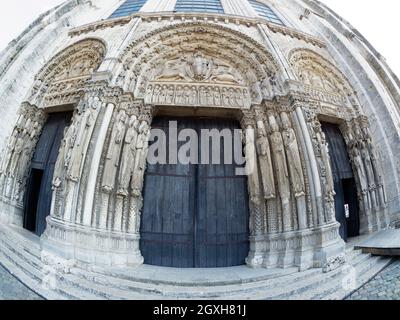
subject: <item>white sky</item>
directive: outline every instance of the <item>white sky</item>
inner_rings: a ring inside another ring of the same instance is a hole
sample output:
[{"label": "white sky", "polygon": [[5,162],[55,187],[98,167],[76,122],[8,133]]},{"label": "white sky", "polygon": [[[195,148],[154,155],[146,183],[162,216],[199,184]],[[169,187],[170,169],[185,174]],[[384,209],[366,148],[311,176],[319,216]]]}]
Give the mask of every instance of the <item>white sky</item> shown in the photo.
[{"label": "white sky", "polygon": [[[396,73],[400,77],[400,47],[398,34],[400,30],[400,0],[321,0],[349,22],[362,33],[381,54],[386,58],[388,63]],[[32,22],[42,13],[47,10],[64,1],[65,0],[13,0],[9,1],[1,1],[0,8],[0,50],[4,49],[10,41],[16,37]]]}]

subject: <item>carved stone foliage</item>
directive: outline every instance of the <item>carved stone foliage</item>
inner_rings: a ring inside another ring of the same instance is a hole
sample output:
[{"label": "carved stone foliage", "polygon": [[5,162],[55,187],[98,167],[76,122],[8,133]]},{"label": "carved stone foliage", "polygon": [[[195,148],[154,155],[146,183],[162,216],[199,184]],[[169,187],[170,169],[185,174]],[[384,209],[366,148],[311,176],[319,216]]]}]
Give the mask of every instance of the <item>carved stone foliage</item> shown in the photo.
[{"label": "carved stone foliage", "polygon": [[344,75],[333,65],[324,58],[311,50],[305,49],[295,49],[289,55],[289,61],[295,72],[298,79],[304,86],[303,90],[311,99],[336,106],[345,107],[351,103],[352,105],[357,104],[354,92]]},{"label": "carved stone foliage", "polygon": [[65,49],[54,57],[39,73],[35,79],[35,83],[29,101],[30,101],[42,107],[48,107],[61,104],[77,103],[82,95],[85,83],[98,68],[104,58],[106,49],[103,43],[97,40],[92,39],[88,39],[79,42]]},{"label": "carved stone foliage", "polygon": [[134,92],[135,97],[144,99],[148,103],[173,105],[171,104],[185,105],[227,107],[234,108],[247,108],[253,103],[261,103],[262,99],[272,97],[276,91],[280,91],[279,82],[277,76],[278,68],[271,55],[261,46],[257,42],[238,32],[225,27],[199,23],[183,23],[153,31],[134,41],[121,56],[121,71],[113,80],[126,91]]},{"label": "carved stone foliage", "polygon": [[37,143],[44,124],[47,117],[45,113],[40,109],[25,102],[20,108],[17,123],[9,139],[6,147],[3,152],[0,164],[0,195],[5,198],[20,204],[23,199],[24,188],[27,181],[28,169],[35,150],[35,147]]}]

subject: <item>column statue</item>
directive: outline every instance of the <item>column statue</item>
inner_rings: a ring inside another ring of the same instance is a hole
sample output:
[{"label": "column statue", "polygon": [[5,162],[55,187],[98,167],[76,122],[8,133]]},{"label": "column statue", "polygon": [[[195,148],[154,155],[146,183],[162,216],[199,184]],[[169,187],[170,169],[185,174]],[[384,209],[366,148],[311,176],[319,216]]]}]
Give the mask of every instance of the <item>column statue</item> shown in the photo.
[{"label": "column statue", "polygon": [[281,116],[283,132],[282,133],[284,144],[286,149],[286,153],[289,167],[289,171],[295,194],[296,199],[297,198],[305,195],[305,185],[303,171],[301,162],[299,149],[295,132],[291,126],[291,122],[287,114],[288,113],[282,113]]},{"label": "column statue", "polygon": [[276,198],[275,182],[272,162],[270,146],[268,137],[263,121],[259,121],[257,124],[258,128],[257,133],[257,150],[260,167],[262,184],[263,184],[264,198],[267,200]]},{"label": "column statue", "polygon": [[283,139],[277,122],[275,116],[270,116],[269,119],[270,129],[271,147],[274,158],[276,176],[278,184],[278,189],[282,207],[282,213],[283,231],[291,231],[292,227],[291,219],[290,196],[291,195],[290,190],[289,174],[287,164]]},{"label": "column statue", "polygon": [[126,127],[126,113],[124,109],[120,109],[117,114],[113,129],[112,130],[111,136],[105,162],[103,178],[102,184],[103,190],[110,191],[114,189],[116,175],[119,164],[123,140],[125,135]]}]

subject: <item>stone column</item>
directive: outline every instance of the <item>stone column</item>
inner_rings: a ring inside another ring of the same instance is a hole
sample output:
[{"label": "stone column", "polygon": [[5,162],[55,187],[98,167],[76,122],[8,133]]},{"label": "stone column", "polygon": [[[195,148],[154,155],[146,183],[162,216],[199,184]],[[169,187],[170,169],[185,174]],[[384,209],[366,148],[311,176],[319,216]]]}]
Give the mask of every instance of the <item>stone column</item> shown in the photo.
[{"label": "stone column", "polygon": [[281,113],[281,118],[283,130],[282,134],[287,156],[288,163],[290,176],[291,177],[292,187],[296,201],[297,210],[298,218],[298,222],[299,230],[304,230],[308,228],[307,217],[306,198],[304,177],[299,148],[296,135],[288,115],[285,111]]},{"label": "stone column", "polygon": [[246,260],[247,265],[251,267],[258,267],[262,266],[264,258],[265,244],[263,233],[264,228],[263,224],[265,213],[265,206],[262,194],[257,159],[255,140],[255,131],[256,125],[254,119],[254,114],[250,111],[243,111],[243,117],[241,122],[244,133],[244,140],[246,164],[245,170],[248,177],[249,205],[250,213],[250,252]]},{"label": "stone column", "polygon": [[[91,215],[88,208],[82,215],[82,208],[77,208],[78,189],[81,182],[82,171],[86,160],[88,150],[99,113],[102,108],[103,104],[97,91],[88,92],[79,104],[76,116],[74,119],[76,128],[73,146],[70,151],[69,162],[66,171],[66,191],[64,213],[63,219],[70,222],[75,221],[90,226],[91,222]],[[92,164],[90,168],[95,168]],[[86,197],[90,197],[88,193]]]},{"label": "stone column", "polygon": [[288,166],[283,139],[277,120],[274,115],[270,115],[269,118],[270,131],[271,147],[275,165],[275,171],[278,188],[281,207],[282,213],[282,224],[284,232],[288,232],[293,230],[292,218],[291,199],[291,191],[289,177],[289,171]]},{"label": "stone column", "polygon": [[141,107],[139,119],[140,124],[137,129],[137,135],[134,154],[135,156],[133,164],[130,186],[129,206],[128,215],[126,219],[127,223],[126,229],[127,233],[136,239],[133,244],[132,261],[134,260],[136,264],[143,264],[143,258],[139,249],[140,231],[140,224],[141,212],[143,205],[143,200],[142,191],[144,183],[144,177],[147,164],[147,158],[149,141],[151,133],[150,127],[152,120],[153,107],[148,106]]},{"label": "stone column", "polygon": [[267,131],[265,126],[264,119],[259,119],[257,122],[257,137],[256,141],[259,167],[260,167],[261,180],[263,188],[263,195],[266,202],[267,210],[266,224],[267,228],[264,228],[264,232],[269,234],[276,233],[280,230],[278,220],[276,204],[277,192],[275,186],[275,180],[271,154],[270,144]]}]

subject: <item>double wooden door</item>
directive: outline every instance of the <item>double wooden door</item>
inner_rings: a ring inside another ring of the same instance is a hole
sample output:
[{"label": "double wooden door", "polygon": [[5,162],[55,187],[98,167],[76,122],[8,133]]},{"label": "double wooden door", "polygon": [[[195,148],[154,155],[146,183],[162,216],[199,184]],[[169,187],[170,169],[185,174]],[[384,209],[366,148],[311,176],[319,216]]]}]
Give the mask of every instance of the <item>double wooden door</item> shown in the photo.
[{"label": "double wooden door", "polygon": [[336,193],[335,199],[336,219],[341,224],[340,233],[341,237],[346,241],[349,237],[353,237],[359,235],[359,214],[357,192],[356,184],[346,145],[344,139],[338,126],[330,123],[322,123],[322,128],[326,136],[330,154],[330,158]]},{"label": "double wooden door", "polygon": [[24,227],[40,236],[45,231],[46,225],[46,217],[50,214],[52,194],[52,183],[55,166],[63,137],[65,128],[69,123],[72,116],[72,112],[65,112],[50,114],[40,137],[32,160],[24,203]]},{"label": "double wooden door", "polygon": [[[144,191],[144,204],[141,223],[141,250],[146,264],[173,267],[189,268],[198,267],[225,267],[245,264],[245,260],[249,250],[249,238],[248,223],[249,217],[248,202],[247,177],[236,175],[235,169],[241,167],[233,163],[224,163],[224,151],[231,152],[228,145],[234,141],[227,142],[220,139],[221,146],[217,152],[210,143],[209,153],[220,152],[221,164],[198,164],[194,163],[186,164],[182,163],[174,164],[149,164],[146,173]],[[201,161],[201,147],[202,143],[201,130],[219,130],[228,129],[233,133],[233,129],[239,129],[238,123],[230,120],[200,119],[183,119],[159,118],[153,122],[153,129],[160,129],[166,133],[167,158],[173,150],[171,147],[169,125],[170,121],[177,121],[177,133],[184,129],[192,129],[199,139],[190,139],[193,143],[191,151],[197,152]],[[177,142],[177,148],[180,153],[180,148],[188,142]]]}]

